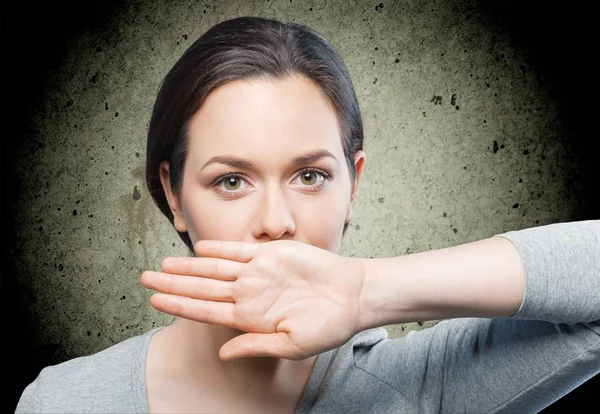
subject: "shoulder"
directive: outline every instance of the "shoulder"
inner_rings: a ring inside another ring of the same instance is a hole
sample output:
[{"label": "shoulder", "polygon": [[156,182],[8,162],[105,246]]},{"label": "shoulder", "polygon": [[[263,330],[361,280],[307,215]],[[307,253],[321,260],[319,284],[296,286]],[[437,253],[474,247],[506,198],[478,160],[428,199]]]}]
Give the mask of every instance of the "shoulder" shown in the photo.
[{"label": "shoulder", "polygon": [[24,389],[15,412],[63,412],[67,411],[88,412],[135,411],[134,399],[140,391],[136,380],[145,374],[145,352],[151,335],[160,328],[155,328],[144,333],[127,339],[101,351],[87,356],[78,357],[56,365],[48,366],[42,369],[36,379]]}]

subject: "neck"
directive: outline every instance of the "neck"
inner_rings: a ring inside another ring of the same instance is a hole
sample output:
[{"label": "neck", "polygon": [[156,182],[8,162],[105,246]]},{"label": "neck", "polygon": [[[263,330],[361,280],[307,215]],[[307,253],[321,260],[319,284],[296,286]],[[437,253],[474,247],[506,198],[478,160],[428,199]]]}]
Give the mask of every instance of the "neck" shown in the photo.
[{"label": "neck", "polygon": [[218,372],[223,372],[228,378],[242,380],[251,379],[266,384],[276,381],[277,377],[289,373],[289,369],[308,364],[312,367],[315,357],[299,361],[288,360],[274,357],[251,357],[237,358],[227,362],[219,360],[218,353],[220,348],[227,342],[237,336],[244,334],[245,332],[223,326],[200,323],[183,318],[179,318],[169,327],[178,332],[176,336],[182,340],[181,346],[184,365],[188,370],[192,367],[202,367],[202,371],[209,367],[214,369]]},{"label": "neck", "polygon": [[181,378],[187,385],[195,384],[201,389],[205,389],[207,381],[212,384],[219,384],[238,395],[245,395],[255,399],[257,395],[262,395],[266,398],[285,403],[293,403],[295,407],[300,401],[316,362],[317,356],[297,361],[271,357],[254,357],[240,358],[227,362],[221,361],[218,356],[219,348],[228,341],[244,332],[221,326],[200,323],[181,318],[178,319],[156,336],[151,364],[158,373],[154,376],[169,378]]}]

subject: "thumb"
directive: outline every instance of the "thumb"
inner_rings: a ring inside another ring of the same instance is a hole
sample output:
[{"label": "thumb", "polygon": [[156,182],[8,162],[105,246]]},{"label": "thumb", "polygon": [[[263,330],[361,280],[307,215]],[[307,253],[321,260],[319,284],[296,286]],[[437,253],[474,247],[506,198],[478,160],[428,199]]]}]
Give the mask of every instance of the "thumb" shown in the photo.
[{"label": "thumb", "polygon": [[253,333],[247,333],[239,335],[224,344],[219,351],[219,358],[225,362],[238,358],[247,357],[273,357],[286,358],[287,353],[284,350],[284,344],[289,342],[286,333],[278,333],[267,334]]}]

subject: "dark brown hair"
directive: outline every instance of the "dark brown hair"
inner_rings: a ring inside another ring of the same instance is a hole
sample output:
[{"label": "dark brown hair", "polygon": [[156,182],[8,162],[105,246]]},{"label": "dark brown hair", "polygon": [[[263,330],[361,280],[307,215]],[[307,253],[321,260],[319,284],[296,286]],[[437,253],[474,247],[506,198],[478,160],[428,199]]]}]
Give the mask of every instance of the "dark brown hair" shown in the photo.
[{"label": "dark brown hair", "polygon": [[[230,81],[258,79],[276,81],[297,75],[301,75],[315,82],[323,91],[336,112],[344,151],[352,183],[357,179],[353,155],[363,147],[363,126],[359,107],[348,71],[341,57],[327,39],[314,30],[301,24],[257,17],[246,16],[235,18],[216,24],[201,36],[188,48],[163,79],[153,110],[148,130],[146,161],[146,181],[150,193],[159,208],[173,225],[174,221],[159,175],[159,165],[162,160],[168,160],[171,190],[176,196],[180,193],[189,140],[189,124],[192,117],[199,109],[210,92]],[[178,234],[193,254],[194,249],[188,232]],[[348,226],[347,222],[344,227],[342,238]]]}]

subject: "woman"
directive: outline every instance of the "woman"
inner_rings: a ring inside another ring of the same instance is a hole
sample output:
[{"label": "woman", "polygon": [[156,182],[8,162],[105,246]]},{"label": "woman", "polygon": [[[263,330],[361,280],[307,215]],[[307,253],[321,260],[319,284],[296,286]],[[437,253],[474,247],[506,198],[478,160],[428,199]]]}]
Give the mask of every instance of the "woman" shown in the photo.
[{"label": "woman", "polygon": [[[163,273],[143,272],[143,286],[163,292],[150,299],[157,309],[181,317],[167,327],[156,328],[94,354],[45,368],[23,392],[16,412],[470,412],[539,411],[600,371],[600,221],[588,221],[557,224],[507,233],[455,247],[386,259],[357,259],[338,256],[341,240],[353,213],[352,209],[364,164],[362,120],[351,80],[341,58],[322,36],[305,26],[254,17],[242,17],[219,23],[197,39],[166,76],[157,97],[149,127],[147,154],[148,190],[195,257],[163,260]],[[433,327],[390,341],[383,325],[413,321],[452,318]]]}]

